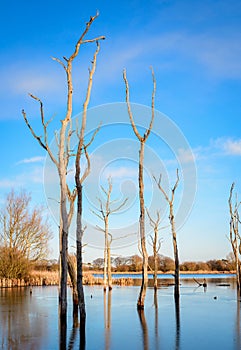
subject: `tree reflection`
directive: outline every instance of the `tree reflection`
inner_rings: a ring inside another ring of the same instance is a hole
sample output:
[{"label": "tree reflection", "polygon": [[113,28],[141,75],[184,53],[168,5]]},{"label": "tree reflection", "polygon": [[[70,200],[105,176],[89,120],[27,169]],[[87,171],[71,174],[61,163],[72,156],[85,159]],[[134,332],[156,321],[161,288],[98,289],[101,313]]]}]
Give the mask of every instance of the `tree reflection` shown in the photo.
[{"label": "tree reflection", "polygon": [[85,328],[85,324],[83,325],[82,323],[82,325],[78,323],[78,319],[77,317],[77,322],[76,324],[76,319],[72,320],[74,321],[68,344],[68,350],[71,350],[76,348],[76,342],[78,331],[79,329],[79,349],[81,350],[85,350],[86,348]]},{"label": "tree reflection", "polygon": [[[105,348],[106,350],[110,349],[110,340],[111,332],[110,334],[111,326],[111,312],[112,294],[112,290],[109,290],[108,293],[106,292],[108,291],[104,291],[104,316],[105,334]],[[107,293],[109,297],[107,299]],[[106,302],[106,298],[107,300]]]},{"label": "tree reflection", "polygon": [[148,332],[148,328],[147,323],[145,317],[144,310],[137,309],[142,329],[143,339],[143,348],[144,350],[148,350],[149,349]]},{"label": "tree reflection", "polygon": [[240,301],[239,292],[237,290],[237,300],[236,317],[236,345],[236,349],[239,350],[241,349],[241,330],[240,313],[240,306],[241,308]]},{"label": "tree reflection", "polygon": [[155,333],[156,345],[156,349],[160,348],[159,347],[158,329],[158,303],[157,294],[157,290],[158,289],[154,288],[154,298],[155,314]]},{"label": "tree reflection", "polygon": [[178,350],[180,349],[180,300],[179,298],[175,298],[175,311],[176,327],[176,332],[175,345],[175,349]]},{"label": "tree reflection", "polygon": [[81,350],[85,350],[86,348],[86,338],[85,323],[87,321],[83,321],[82,325],[80,322],[80,329],[79,327],[80,335],[80,344],[79,349]]},{"label": "tree reflection", "polygon": [[74,323],[73,326],[70,337],[68,346],[68,350],[72,350],[74,347],[76,341],[78,326],[76,327]]},{"label": "tree reflection", "polygon": [[61,317],[60,310],[59,308],[59,348],[60,350],[64,350],[66,349],[67,333],[67,322],[66,315],[63,316],[65,317]]},{"label": "tree reflection", "polygon": [[[35,346],[40,349],[41,345],[41,340],[46,332],[45,323],[36,317],[32,317],[34,313],[37,313],[39,309],[38,305],[35,300],[32,299],[28,288],[0,288],[0,301],[1,299],[0,308],[0,333],[1,345],[3,349],[10,349],[29,348]],[[34,340],[35,344],[32,344]]]}]

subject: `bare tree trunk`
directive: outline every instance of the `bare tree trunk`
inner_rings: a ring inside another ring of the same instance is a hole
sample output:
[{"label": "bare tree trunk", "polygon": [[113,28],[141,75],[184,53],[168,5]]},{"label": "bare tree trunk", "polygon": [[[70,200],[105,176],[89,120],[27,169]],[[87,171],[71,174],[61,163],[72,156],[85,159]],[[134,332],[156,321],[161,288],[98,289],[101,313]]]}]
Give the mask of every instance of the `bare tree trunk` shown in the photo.
[{"label": "bare tree trunk", "polygon": [[229,237],[231,244],[234,256],[235,256],[236,272],[236,278],[237,290],[240,297],[241,295],[241,263],[240,259],[241,251],[241,238],[239,232],[239,226],[240,220],[239,215],[239,211],[238,211],[240,203],[238,203],[237,198],[233,208],[232,200],[234,185],[236,184],[232,183],[230,190],[229,200],[230,224],[230,235]]},{"label": "bare tree trunk", "polygon": [[147,268],[148,266],[148,256],[146,248],[145,231],[145,214],[144,191],[143,166],[144,158],[144,147],[147,140],[151,132],[153,124],[154,118],[154,103],[155,99],[156,83],[153,70],[152,71],[153,86],[152,99],[152,103],[151,107],[152,111],[151,121],[143,136],[140,135],[136,126],[132,113],[129,97],[129,86],[128,82],[125,69],[123,73],[123,78],[125,83],[126,89],[126,102],[129,116],[132,128],[134,132],[140,143],[139,160],[139,172],[138,176],[139,190],[139,195],[140,213],[139,224],[141,244],[142,260],[142,280],[141,287],[138,299],[137,306],[138,310],[144,310],[144,305],[148,280]]},{"label": "bare tree trunk", "polygon": [[[80,46],[87,43],[96,42],[98,47],[98,41],[104,39],[103,36],[93,39],[83,40],[93,22],[98,15],[98,13],[86,23],[86,27],[75,46],[74,52],[72,54],[69,58],[65,57],[63,61],[57,58],[52,58],[60,64],[66,73],[67,91],[66,113],[64,119],[61,120],[61,126],[59,136],[56,132],[56,138],[58,149],[58,156],[56,159],[49,145],[48,138],[48,133],[47,129],[50,121],[45,121],[43,105],[42,101],[37,97],[30,94],[31,97],[40,103],[40,113],[43,132],[43,140],[42,136],[38,136],[30,125],[24,110],[22,112],[25,121],[33,136],[48,153],[50,158],[56,166],[58,171],[60,186],[60,222],[59,239],[60,261],[60,277],[59,300],[59,307],[61,326],[61,339],[65,342],[64,329],[66,330],[67,310],[67,265],[68,243],[68,233],[73,211],[73,204],[75,200],[75,188],[71,194],[67,184],[66,179],[70,157],[72,153],[70,149],[70,140],[73,133],[71,127],[73,104],[73,93],[72,70],[72,63],[79,53]],[[70,200],[70,211],[68,214],[67,205],[67,201]],[[82,124],[82,141],[83,143],[84,129]],[[88,105],[88,100],[87,98],[84,105]],[[88,83],[92,83],[91,76]],[[82,150],[82,143],[80,146],[80,153]],[[91,70],[90,75],[93,74]]]},{"label": "bare tree trunk", "polygon": [[99,202],[100,206],[100,211],[99,209],[100,214],[94,211],[91,211],[104,222],[104,229],[97,225],[96,228],[104,233],[104,243],[105,241],[104,250],[104,267],[103,276],[104,290],[105,292],[108,284],[109,291],[112,289],[112,285],[111,262],[111,257],[110,248],[112,241],[112,236],[109,230],[109,216],[114,213],[120,210],[124,206],[128,199],[127,197],[120,205],[115,208],[112,208],[113,201],[111,201],[111,195],[113,186],[111,177],[108,178],[108,191],[102,185],[101,188],[106,198],[104,204],[101,199],[97,198]]},{"label": "bare tree trunk", "polygon": [[108,269],[107,273],[108,279],[108,288],[110,292],[112,289],[112,279],[111,262],[110,246],[110,242],[108,238],[107,249],[107,265]]},{"label": "bare tree trunk", "polygon": [[140,210],[140,217],[139,222],[140,228],[141,248],[143,260],[142,263],[142,282],[138,300],[137,305],[138,309],[144,309],[144,304],[148,282],[148,256],[146,248],[145,231],[145,215],[144,192],[144,188],[143,171],[144,149],[144,142],[140,142],[139,163],[139,188]]},{"label": "bare tree trunk", "polygon": [[105,239],[104,256],[104,264],[103,277],[104,291],[106,291],[107,287],[107,272],[108,256],[108,247],[107,249],[108,243],[108,217],[107,220],[105,218]]},{"label": "bare tree trunk", "polygon": [[[93,141],[95,136],[99,129],[97,128],[92,137],[88,145],[84,144],[85,131],[86,127],[87,117],[87,109],[89,104],[92,87],[94,73],[95,73],[97,57],[100,49],[99,40],[106,39],[102,36],[91,40],[91,42],[95,42],[97,46],[93,57],[91,69],[89,69],[89,76],[87,90],[86,95],[83,106],[83,110],[81,128],[79,134],[77,131],[78,140],[77,152],[75,160],[75,180],[77,192],[77,216],[76,239],[76,247],[77,269],[77,285],[79,302],[80,322],[80,327],[82,339],[83,344],[85,344],[85,327],[86,315],[84,294],[83,283],[83,269],[82,265],[83,260],[82,256],[83,240],[83,236],[84,232],[82,216],[83,214],[83,207],[82,209],[83,201],[83,185],[84,181],[90,173],[90,159],[87,150],[89,146]],[[84,153],[87,162],[87,166],[83,172],[81,177],[81,169],[80,165],[81,155]],[[90,21],[86,24],[86,29],[82,37],[88,32],[89,28],[98,15],[98,12],[95,16],[90,18]],[[76,46],[76,50],[73,56],[78,54],[80,45],[84,42],[80,40]],[[89,40],[85,41],[89,43]]]},{"label": "bare tree trunk", "polygon": [[158,263],[158,253],[161,247],[161,239],[158,240],[158,234],[160,222],[160,213],[161,212],[157,211],[157,215],[156,220],[153,219],[150,214],[148,210],[147,209],[147,214],[149,218],[150,221],[150,225],[153,227],[154,231],[154,237],[151,236],[153,252],[154,262],[154,288],[156,291],[157,287],[157,281]]},{"label": "bare tree trunk", "polygon": [[[240,295],[241,297],[241,292],[240,277],[241,277],[240,274],[240,269],[239,252],[239,248],[238,244],[236,244],[235,251],[236,268],[236,272],[237,288],[238,292]],[[236,233],[235,241],[236,239],[236,242],[238,242],[238,238]]]},{"label": "bare tree trunk", "polygon": [[[60,204],[61,218],[60,216],[61,223],[60,228],[60,239],[59,237],[60,245],[60,280],[59,303],[59,310],[60,314],[61,322],[67,322],[67,273],[68,269],[67,265],[68,247],[68,217],[66,205],[67,198],[66,193],[67,192],[65,178],[65,174],[63,174],[63,170],[60,166],[60,172],[59,170],[61,189]],[[59,157],[63,156],[61,150]],[[62,160],[60,163],[64,161]]]},{"label": "bare tree trunk", "polygon": [[175,290],[174,292],[175,300],[179,299],[179,283],[180,285],[179,276],[179,269],[180,271],[179,264],[179,259],[177,242],[175,226],[175,223],[173,209],[173,205],[171,202],[170,207],[170,218],[171,228],[172,232],[174,257],[175,265],[175,274],[174,272],[175,278]]},{"label": "bare tree trunk", "polygon": [[86,327],[85,326],[86,315],[85,304],[84,294],[83,283],[83,272],[82,255],[83,237],[82,216],[82,192],[83,188],[81,184],[77,181],[78,185],[77,186],[77,218],[76,239],[76,244],[77,266],[77,282],[78,298],[79,304],[80,322],[80,326]]},{"label": "bare tree trunk", "polygon": [[[158,266],[157,257],[157,252],[155,248],[154,251],[154,288],[156,291],[157,287],[157,264]],[[156,235],[156,231],[155,234],[154,243],[156,246],[156,239],[157,241]]]},{"label": "bare tree trunk", "polygon": [[67,262],[68,260],[68,271],[70,278],[72,286],[72,291],[73,309],[73,316],[74,320],[78,319],[78,292],[77,287],[76,272],[75,261],[73,261],[74,259],[76,260],[74,256],[72,256],[68,255]]},{"label": "bare tree trunk", "polygon": [[179,269],[180,271],[179,263],[179,259],[177,242],[175,224],[175,219],[174,214],[173,207],[175,192],[179,182],[179,175],[178,170],[177,168],[176,174],[177,178],[174,186],[172,189],[171,193],[171,197],[169,198],[167,194],[163,188],[161,184],[161,176],[160,174],[159,181],[154,177],[154,179],[156,182],[160,191],[162,192],[165,198],[169,205],[169,220],[171,225],[172,237],[174,256],[175,266],[175,270],[174,274],[175,278],[175,286],[174,293],[175,301],[179,303],[179,294],[180,296],[179,287]]}]

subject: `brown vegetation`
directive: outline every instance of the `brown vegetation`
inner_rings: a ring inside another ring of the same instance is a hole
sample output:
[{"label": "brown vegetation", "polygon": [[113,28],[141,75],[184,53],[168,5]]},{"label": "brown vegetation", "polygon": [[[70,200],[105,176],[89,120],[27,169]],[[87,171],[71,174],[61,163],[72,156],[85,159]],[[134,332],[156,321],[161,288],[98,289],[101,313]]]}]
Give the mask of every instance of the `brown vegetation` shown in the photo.
[{"label": "brown vegetation", "polygon": [[[217,259],[209,260],[205,262],[201,261],[187,261],[180,264],[180,272],[205,272],[209,273],[216,272],[233,272],[235,269],[235,261],[231,252],[225,259]],[[128,257],[117,257],[112,260],[112,273],[128,273],[141,272],[142,266],[142,261],[141,257],[137,255],[135,255]],[[175,264],[173,259],[169,257],[158,254],[157,257],[157,271],[160,273],[172,273],[175,269]],[[103,258],[96,258],[88,267],[89,271],[103,272]],[[151,274],[154,270],[154,256],[148,256],[148,270]]]}]

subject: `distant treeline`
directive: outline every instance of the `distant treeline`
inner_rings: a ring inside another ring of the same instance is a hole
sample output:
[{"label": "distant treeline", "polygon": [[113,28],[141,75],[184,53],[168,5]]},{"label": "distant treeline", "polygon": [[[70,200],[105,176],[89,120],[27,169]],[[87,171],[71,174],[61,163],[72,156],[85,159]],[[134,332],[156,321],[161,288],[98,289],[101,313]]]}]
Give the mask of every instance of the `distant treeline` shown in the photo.
[{"label": "distant treeline", "polygon": [[[227,272],[235,270],[235,263],[231,253],[224,259],[215,259],[209,260],[205,262],[201,261],[187,261],[180,264],[180,271],[183,272],[188,271],[192,272],[203,271],[209,272],[214,271],[221,271],[219,272],[227,271]],[[117,257],[111,259],[112,272],[140,272],[142,267],[142,260],[140,256],[136,255],[133,255],[128,257]],[[174,261],[172,258],[162,255],[158,255],[158,271],[163,273],[174,270]],[[46,260],[39,262],[34,266],[34,270],[45,271],[58,271],[59,266],[57,260]],[[104,263],[104,258],[96,258],[92,263],[84,264],[84,271],[103,271]],[[149,256],[148,261],[148,269],[151,273],[154,269],[154,260],[153,256]]]},{"label": "distant treeline", "polygon": [[[235,271],[235,262],[231,253],[226,259],[217,259],[209,260],[205,262],[201,261],[187,261],[180,264],[180,271],[184,272],[187,271]],[[142,265],[142,261],[141,257],[137,255],[135,255],[128,257],[120,257],[112,258],[112,272],[137,272],[141,271]],[[174,261],[172,258],[162,255],[158,255],[158,271],[163,272],[174,271]],[[104,262],[103,258],[97,258],[90,264],[86,265],[86,269],[90,270],[103,271]],[[148,262],[148,269],[151,273],[154,269],[154,257],[149,255]]]}]

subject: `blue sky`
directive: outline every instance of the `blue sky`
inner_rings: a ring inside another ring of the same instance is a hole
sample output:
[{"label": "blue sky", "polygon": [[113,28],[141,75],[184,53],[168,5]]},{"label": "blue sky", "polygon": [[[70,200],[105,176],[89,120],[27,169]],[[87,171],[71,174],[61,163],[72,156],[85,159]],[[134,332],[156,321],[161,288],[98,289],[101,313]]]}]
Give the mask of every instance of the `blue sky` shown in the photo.
[{"label": "blue sky", "polygon": [[[50,136],[59,126],[59,120],[64,114],[66,89],[64,71],[50,58],[70,55],[86,21],[99,10],[100,14],[89,32],[88,37],[106,35],[106,40],[101,43],[90,106],[96,107],[97,115],[108,126],[100,132],[93,147],[93,172],[85,187],[90,188],[97,171],[102,170],[101,181],[108,175],[104,171],[108,162],[116,187],[114,195],[130,196],[131,210],[125,210],[124,217],[112,219],[115,225],[124,220],[132,222],[138,220],[138,206],[136,192],[136,158],[124,151],[130,141],[135,143],[134,149],[138,150],[134,136],[127,126],[128,118],[117,117],[112,121],[127,123],[119,128],[111,127],[111,117],[105,122],[105,109],[98,107],[110,103],[114,104],[114,114],[119,112],[118,102],[125,102],[125,88],[121,72],[126,68],[130,86],[130,99],[135,103],[150,106],[152,86],[150,66],[154,68],[157,84],[155,108],[167,117],[189,146],[176,149],[183,164],[175,163],[175,137],[168,144],[154,137],[147,144],[152,155],[146,158],[146,189],[150,185],[153,191],[147,193],[147,203],[160,194],[151,182],[152,173],[165,172],[168,186],[173,184],[176,165],[186,170],[189,151],[193,152],[197,174],[195,182],[197,189],[192,211],[178,232],[179,246],[181,260],[207,260],[213,258],[224,258],[231,250],[227,237],[229,226],[229,219],[227,201],[231,184],[235,180],[237,192],[241,198],[241,118],[241,5],[239,1],[139,1],[90,1],[84,5],[77,1],[44,1],[40,2],[22,1],[1,4],[0,71],[1,78],[0,93],[1,104],[0,119],[0,138],[1,156],[0,179],[0,202],[4,202],[4,195],[13,188],[17,190],[23,188],[32,193],[33,202],[46,205],[46,180],[43,175],[45,154],[29,133],[20,113],[24,107],[34,128],[39,129],[38,107],[28,96],[29,91],[43,100],[47,118],[56,115],[50,127]],[[88,70],[95,46],[89,45],[81,49],[81,55],[74,65],[74,84],[75,88],[74,115],[81,111],[86,86]],[[103,254],[94,242],[99,240],[101,233],[88,226],[86,233],[85,261],[90,261]],[[170,232],[164,229],[159,233],[163,238],[162,254],[172,256]],[[114,255],[128,255],[138,252],[136,244],[116,246]],[[85,211],[87,222],[95,220],[88,211],[95,197],[90,191],[86,194]],[[57,229],[53,223],[55,238],[52,242],[53,256],[57,256]],[[153,203],[153,210],[158,208],[158,199],[164,215],[166,209],[160,195]],[[177,197],[177,207],[185,187],[182,178]],[[162,133],[161,119],[157,116],[154,129]],[[159,168],[151,165],[156,153],[162,164]],[[120,157],[119,163],[113,164],[113,157]],[[70,245],[74,244],[74,235],[70,236]],[[123,160],[116,152],[123,150]]]}]

